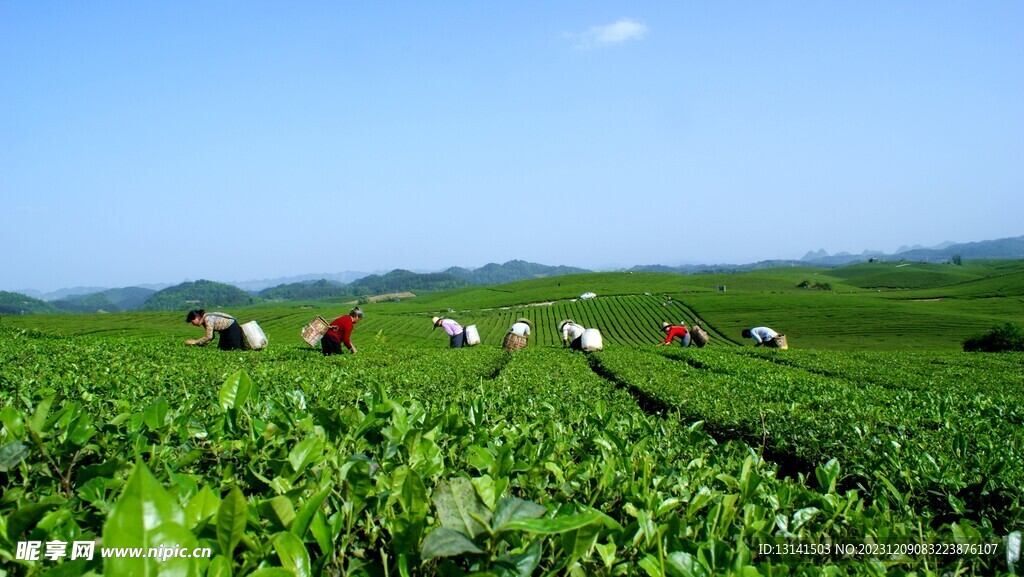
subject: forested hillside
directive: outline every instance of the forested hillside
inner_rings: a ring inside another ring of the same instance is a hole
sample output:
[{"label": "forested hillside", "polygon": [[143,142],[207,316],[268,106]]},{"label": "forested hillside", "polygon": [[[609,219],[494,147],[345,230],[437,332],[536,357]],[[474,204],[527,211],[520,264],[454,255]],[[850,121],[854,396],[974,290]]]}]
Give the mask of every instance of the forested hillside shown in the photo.
[{"label": "forested hillside", "polygon": [[46,302],[20,293],[0,291],[0,314],[41,314],[59,312],[53,306]]},{"label": "forested hillside", "polygon": [[346,296],[349,294],[346,285],[333,281],[321,279],[316,281],[284,284],[262,290],[258,294],[261,298],[269,300],[322,300]]},{"label": "forested hillside", "polygon": [[187,282],[161,290],[150,297],[139,309],[144,311],[171,310],[208,309],[224,307],[245,306],[255,304],[261,300],[236,287],[229,285],[206,280],[199,280],[192,282]]},{"label": "forested hillside", "polygon": [[126,287],[128,288],[110,289],[96,293],[81,295],[75,295],[54,301],[50,304],[62,311],[72,313],[124,312],[137,309],[150,297],[154,295],[156,291],[139,287]]}]

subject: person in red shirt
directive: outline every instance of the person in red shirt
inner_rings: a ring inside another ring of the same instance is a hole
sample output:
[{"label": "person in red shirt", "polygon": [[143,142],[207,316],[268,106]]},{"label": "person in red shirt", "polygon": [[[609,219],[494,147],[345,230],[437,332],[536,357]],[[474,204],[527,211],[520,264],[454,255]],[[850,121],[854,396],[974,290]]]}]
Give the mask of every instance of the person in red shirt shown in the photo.
[{"label": "person in red shirt", "polygon": [[346,315],[339,317],[332,322],[320,341],[323,355],[328,356],[342,353],[341,346],[343,343],[353,355],[357,353],[357,349],[351,342],[351,336],[355,324],[363,318],[363,313],[359,307],[353,309]]},{"label": "person in red shirt", "polygon": [[662,322],[662,328],[666,333],[666,338],[659,346],[669,346],[676,337],[680,338],[682,347],[688,347],[691,341],[691,337],[684,322],[679,325],[672,325],[667,322]]}]

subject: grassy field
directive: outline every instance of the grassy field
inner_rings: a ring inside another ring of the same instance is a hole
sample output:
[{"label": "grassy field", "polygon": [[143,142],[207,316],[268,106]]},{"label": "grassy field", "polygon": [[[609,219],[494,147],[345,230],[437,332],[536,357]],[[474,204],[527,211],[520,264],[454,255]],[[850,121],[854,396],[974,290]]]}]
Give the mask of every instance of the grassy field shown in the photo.
[{"label": "grassy field", "polygon": [[[273,303],[227,312],[260,322],[271,340],[268,350],[227,352],[183,345],[200,330],[184,322],[183,312],[2,317],[0,336],[0,575],[164,574],[199,575],[779,575],[989,575],[1024,570],[1011,545],[1021,538],[1024,439],[1023,354],[959,353],[963,335],[1008,321],[1024,322],[1023,263],[945,267],[875,263],[833,270],[794,267],[733,275],[589,274],[422,295],[399,302],[369,303],[353,337],[360,354],[324,358],[299,337],[311,317],[344,315],[353,302]],[[20,544],[101,540],[102,546],[143,547],[172,536],[176,544],[209,550],[203,559],[31,560],[20,556]],[[555,324],[565,317],[602,330],[606,350],[588,355],[560,348]],[[712,335],[705,349],[657,348],[662,320],[701,323]],[[455,352],[429,319],[440,313],[479,327],[483,345]],[[741,328],[765,323],[789,334],[789,351],[755,349],[738,337]],[[528,348],[508,355],[497,345],[517,317],[529,317],[536,327]],[[576,300],[586,290],[598,298]]]},{"label": "grassy field", "polygon": [[[399,302],[366,303],[366,318],[357,328],[356,341],[377,337],[393,342],[443,347],[445,341],[430,328],[431,315],[451,316],[465,325],[476,324],[486,343],[497,344],[516,317],[527,317],[535,323],[534,343],[547,344],[557,342],[556,324],[565,317],[600,329],[609,344],[642,345],[659,341],[661,321],[700,323],[712,333],[713,343],[725,346],[741,345],[740,330],[764,324],[788,335],[792,347],[844,350],[958,350],[965,338],[1006,322],[1024,323],[1024,261],[984,261],[960,266],[913,263],[868,263],[836,269],[791,267],[727,275],[682,275],[658,273],[598,273],[532,280],[491,287],[471,288],[422,295]],[[66,315],[6,316],[0,322],[9,326],[71,335],[102,334],[195,337],[196,329],[182,322],[183,313],[120,313],[101,315]],[[289,302],[264,304],[228,311],[243,321],[256,319],[275,345],[302,347],[299,330],[317,314],[330,319],[345,313],[354,302]],[[590,290],[599,296],[590,302],[575,298]],[[798,287],[804,284],[831,286],[831,291]]]},{"label": "grassy field", "polygon": [[[117,336],[103,332],[67,337],[0,327],[0,549],[8,575],[151,574],[220,575],[766,575],[785,574],[890,575],[985,575],[1023,568],[1007,558],[1007,543],[1024,519],[1018,488],[1024,481],[1024,406],[1020,399],[1024,355],[770,350],[721,346],[693,349],[609,345],[604,352],[586,355],[536,343],[510,356],[492,344],[454,352],[422,334],[414,347],[368,338],[357,356],[322,357],[306,345],[278,344],[265,351],[223,353],[213,348],[185,347],[175,335]],[[211,555],[197,560],[21,560],[16,544],[101,539],[104,547],[144,547],[171,536],[177,545],[207,548]],[[897,552],[909,545],[928,546],[932,552]],[[140,510],[159,522],[146,529]],[[799,554],[793,546],[829,547]]]}]

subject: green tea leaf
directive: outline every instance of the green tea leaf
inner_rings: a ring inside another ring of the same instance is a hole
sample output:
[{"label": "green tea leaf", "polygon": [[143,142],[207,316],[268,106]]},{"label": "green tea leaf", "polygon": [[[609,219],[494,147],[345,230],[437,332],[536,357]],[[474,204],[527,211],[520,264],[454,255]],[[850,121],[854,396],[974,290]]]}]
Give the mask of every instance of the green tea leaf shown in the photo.
[{"label": "green tea leaf", "polygon": [[587,555],[596,543],[596,542],[602,527],[595,523],[580,527],[580,528],[562,533],[560,538],[562,550],[568,557],[573,562]]},{"label": "green tea leaf", "polygon": [[218,545],[222,554],[229,558],[233,557],[233,552],[244,532],[248,518],[248,510],[246,498],[236,486],[229,493],[220,504],[217,514],[216,529]]},{"label": "green tea leaf", "polygon": [[505,524],[510,521],[518,519],[528,519],[541,517],[548,512],[547,508],[541,505],[528,501],[513,497],[509,497],[500,499],[495,507],[493,523],[495,532],[505,530]]},{"label": "green tea leaf", "polygon": [[488,508],[493,509],[496,505],[497,501],[503,494],[508,485],[508,478],[502,478],[496,481],[489,475],[486,474],[481,477],[473,478],[472,482],[478,494]]},{"label": "green tea leaf", "polygon": [[317,493],[310,499],[303,504],[290,527],[290,532],[297,537],[304,540],[307,531],[314,516],[320,509],[324,501],[331,492],[334,487],[326,487]]},{"label": "green tea leaf", "polygon": [[498,560],[500,564],[514,568],[514,572],[505,574],[517,575],[519,577],[529,577],[534,574],[540,563],[541,555],[543,551],[540,538],[532,542],[523,553],[516,555],[502,555]]},{"label": "green tea leaf", "polygon": [[[196,546],[195,538],[186,526],[185,514],[179,504],[161,485],[143,462],[138,462],[134,470],[103,528],[103,545],[107,548],[140,548],[148,552],[152,548],[176,546],[191,549]],[[171,557],[167,559],[140,557],[109,557],[104,560],[104,573],[109,575],[172,576],[198,576],[198,559]]]},{"label": "green tea leaf", "polygon": [[0,472],[6,472],[11,470],[18,466],[26,457],[29,453],[29,449],[27,445],[21,441],[13,441],[0,447]]},{"label": "green tea leaf", "polygon": [[260,511],[262,516],[270,520],[276,524],[281,528],[287,530],[296,517],[296,515],[290,499],[282,495],[279,495],[271,499],[264,501],[260,504]]},{"label": "green tea leaf", "polygon": [[0,422],[7,431],[8,435],[16,439],[24,437],[24,424],[22,414],[12,406],[8,405],[0,409]]},{"label": "green tea leaf", "polygon": [[311,463],[317,460],[318,457],[322,458],[324,445],[322,438],[314,436],[305,439],[301,441],[293,448],[289,454],[288,459],[296,475],[300,473]]},{"label": "green tea leaf", "polygon": [[6,535],[11,542],[20,540],[21,535],[25,530],[39,522],[49,511],[61,505],[55,497],[46,502],[36,503],[23,506],[19,508],[11,515],[6,520],[7,526]]},{"label": "green tea leaf", "polygon": [[204,486],[197,494],[193,496],[186,507],[186,516],[188,525],[192,528],[209,519],[218,512],[221,500],[208,486]]},{"label": "green tea leaf", "polygon": [[428,560],[438,557],[449,557],[469,553],[479,553],[483,552],[474,542],[461,532],[445,527],[438,527],[429,533],[424,540],[421,551],[423,559]]},{"label": "green tea leaf", "polygon": [[409,513],[417,515],[425,513],[428,507],[429,503],[425,486],[419,474],[412,469],[408,469],[403,481],[401,488],[401,501],[403,510]]},{"label": "green tea leaf", "polygon": [[253,383],[247,374],[242,371],[238,371],[227,378],[221,387],[218,398],[220,407],[225,410],[232,409],[237,409],[243,405],[250,395],[253,388]]},{"label": "green tea leaf", "polygon": [[215,555],[209,564],[205,577],[232,577],[231,565],[229,560],[222,555]]},{"label": "green tea leaf", "polygon": [[147,406],[144,412],[144,422],[149,429],[153,431],[157,431],[165,426],[169,409],[169,403],[162,397],[158,397],[154,402]]},{"label": "green tea leaf", "polygon": [[476,518],[489,522],[491,518],[491,511],[486,508],[478,497],[471,481],[463,477],[454,477],[448,481],[440,483],[433,492],[432,499],[443,527],[447,527],[462,533],[471,538],[485,531],[486,527]]},{"label": "green tea leaf", "polygon": [[664,573],[661,568],[661,566],[657,558],[652,555],[648,554],[637,564],[651,577],[664,577]]},{"label": "green tea leaf", "polygon": [[835,492],[836,483],[840,475],[840,465],[838,459],[831,459],[826,464],[815,467],[815,473],[819,486],[824,493],[831,493]]},{"label": "green tea leaf", "polygon": [[29,422],[30,430],[38,435],[45,431],[45,425],[50,408],[55,399],[52,395],[39,402]]},{"label": "green tea leaf", "polygon": [[300,539],[292,534],[287,532],[282,532],[275,535],[273,539],[274,548],[278,555],[283,567],[289,571],[296,577],[310,577],[311,573],[311,565],[308,552]]},{"label": "green tea leaf", "polygon": [[595,523],[601,522],[605,515],[597,511],[591,511],[584,513],[547,519],[513,519],[504,524],[504,530],[519,530],[533,533],[550,534],[556,534],[571,531]]}]

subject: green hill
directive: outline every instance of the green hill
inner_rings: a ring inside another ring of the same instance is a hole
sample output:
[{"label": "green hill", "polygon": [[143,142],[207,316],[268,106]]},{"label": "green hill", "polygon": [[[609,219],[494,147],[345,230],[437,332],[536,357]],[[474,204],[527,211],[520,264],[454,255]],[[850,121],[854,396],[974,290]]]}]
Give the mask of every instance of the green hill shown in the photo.
[{"label": "green hill", "polygon": [[363,296],[406,291],[435,291],[448,290],[466,286],[468,282],[458,278],[449,273],[417,273],[400,269],[396,269],[384,275],[371,275],[362,278],[348,285],[349,294],[355,296]]},{"label": "green hill", "polygon": [[47,314],[60,312],[57,308],[46,302],[20,293],[0,291],[0,314],[16,315],[37,314]]},{"label": "green hill", "polygon": [[316,281],[284,284],[262,290],[258,293],[261,298],[269,300],[320,300],[343,297],[348,295],[348,290],[342,283],[321,279]]},{"label": "green hill", "polygon": [[206,280],[199,280],[194,282],[187,282],[161,290],[147,299],[138,309],[144,311],[180,311],[192,309],[209,309],[231,307],[248,306],[258,303],[259,299],[234,286]]},{"label": "green hill", "polygon": [[150,297],[156,293],[152,290],[139,287],[129,287],[125,288],[110,289],[96,293],[70,296],[63,299],[52,301],[53,306],[65,312],[74,313],[96,313],[129,311],[137,309]]},{"label": "green hill", "polygon": [[549,266],[518,260],[512,260],[502,264],[490,263],[476,269],[468,269],[457,267],[450,268],[444,272],[461,279],[472,285],[493,285],[510,283],[522,280],[587,273],[587,270],[568,266]]},{"label": "green hill", "polygon": [[991,270],[981,264],[959,266],[955,265],[913,262],[876,262],[851,265],[828,271],[830,276],[844,279],[850,284],[861,288],[906,289],[933,288],[978,279],[992,274]]}]

